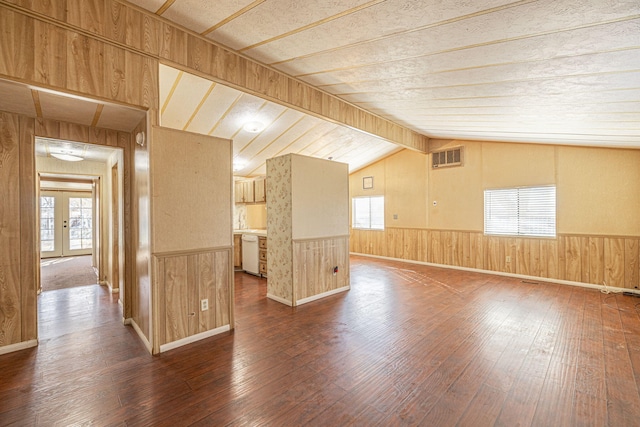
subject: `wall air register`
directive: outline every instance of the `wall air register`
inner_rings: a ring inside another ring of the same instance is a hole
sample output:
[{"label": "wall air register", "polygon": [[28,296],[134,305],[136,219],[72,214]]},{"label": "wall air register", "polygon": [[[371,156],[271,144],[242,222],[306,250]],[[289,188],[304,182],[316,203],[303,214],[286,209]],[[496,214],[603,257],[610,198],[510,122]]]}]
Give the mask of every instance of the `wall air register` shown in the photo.
[{"label": "wall air register", "polygon": [[432,169],[447,167],[462,166],[464,157],[464,146],[460,146],[432,152]]}]

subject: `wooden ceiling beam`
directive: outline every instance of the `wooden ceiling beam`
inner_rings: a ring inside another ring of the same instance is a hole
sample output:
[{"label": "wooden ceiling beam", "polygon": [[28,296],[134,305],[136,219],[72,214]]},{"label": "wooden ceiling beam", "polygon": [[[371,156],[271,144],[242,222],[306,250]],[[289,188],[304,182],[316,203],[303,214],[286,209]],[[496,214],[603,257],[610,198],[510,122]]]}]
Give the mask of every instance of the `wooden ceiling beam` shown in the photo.
[{"label": "wooden ceiling beam", "polygon": [[[31,8],[0,0],[0,15],[9,10],[23,14],[52,25],[64,31],[71,31],[93,41],[91,46],[107,48],[113,46],[147,57],[177,68],[320,118],[352,128],[414,150],[428,152],[428,137],[368,111],[295,78],[220,45],[201,35],[183,28],[156,14],[120,0],[85,0],[73,3],[73,9],[58,18],[39,8],[36,2]],[[134,74],[124,77],[135,85],[141,77],[136,75],[144,70],[132,70]],[[131,22],[137,23],[141,26],[123,31]],[[105,96],[102,92],[89,95]],[[105,55],[105,62],[113,59]],[[115,66],[118,59],[113,58]]]}]

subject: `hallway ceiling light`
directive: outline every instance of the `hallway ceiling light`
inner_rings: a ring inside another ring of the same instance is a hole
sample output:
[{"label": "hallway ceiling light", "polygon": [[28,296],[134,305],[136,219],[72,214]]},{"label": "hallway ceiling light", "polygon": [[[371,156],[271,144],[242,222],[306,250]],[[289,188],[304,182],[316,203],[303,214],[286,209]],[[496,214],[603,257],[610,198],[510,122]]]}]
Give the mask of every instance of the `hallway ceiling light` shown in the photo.
[{"label": "hallway ceiling light", "polygon": [[84,160],[83,157],[65,153],[51,153],[51,157],[52,156],[58,159],[66,161],[75,162]]},{"label": "hallway ceiling light", "polygon": [[251,121],[244,124],[243,127],[244,130],[251,133],[257,133],[263,130],[265,126],[264,125],[263,123],[256,121]]}]

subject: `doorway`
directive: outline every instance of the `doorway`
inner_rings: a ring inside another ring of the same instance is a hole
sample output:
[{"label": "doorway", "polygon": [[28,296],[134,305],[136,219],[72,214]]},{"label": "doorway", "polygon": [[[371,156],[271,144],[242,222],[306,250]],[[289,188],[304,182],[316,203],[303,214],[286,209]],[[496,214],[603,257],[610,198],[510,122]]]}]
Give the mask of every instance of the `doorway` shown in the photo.
[{"label": "doorway", "polygon": [[[118,311],[123,318],[126,300],[120,298],[124,285],[120,277],[120,266],[124,263],[122,245],[123,204],[122,199],[124,152],[123,148],[102,146],[74,141],[58,140],[36,137],[35,160],[39,207],[38,212],[40,263],[40,294],[37,301],[38,313],[38,331],[40,338],[56,338],[74,331],[80,332],[100,315],[102,308],[87,303],[87,298],[98,298],[110,306],[108,311]],[[83,326],[70,321],[69,314],[81,316]],[[59,157],[60,152],[81,160],[71,160]]]},{"label": "doorway", "polygon": [[94,244],[93,220],[95,216],[91,192],[47,191],[42,191],[40,195],[40,214],[41,258],[63,257],[85,255],[92,255]]}]

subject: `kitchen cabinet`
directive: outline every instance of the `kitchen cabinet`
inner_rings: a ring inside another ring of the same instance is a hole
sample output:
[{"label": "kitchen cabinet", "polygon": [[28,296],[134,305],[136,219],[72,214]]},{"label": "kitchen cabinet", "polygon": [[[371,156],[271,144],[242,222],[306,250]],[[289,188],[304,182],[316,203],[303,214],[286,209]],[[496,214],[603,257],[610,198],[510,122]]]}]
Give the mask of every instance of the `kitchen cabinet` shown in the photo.
[{"label": "kitchen cabinet", "polygon": [[253,180],[239,180],[235,182],[234,186],[235,190],[235,203],[254,203],[254,189]]},{"label": "kitchen cabinet", "polygon": [[267,277],[267,238],[260,236],[259,239],[259,272],[263,277]]},{"label": "kitchen cabinet", "polygon": [[266,203],[266,177],[262,176],[251,179],[243,179],[235,181],[235,203]]},{"label": "kitchen cabinet", "polygon": [[234,234],[234,269],[242,269],[242,243],[241,234]]},{"label": "kitchen cabinet", "polygon": [[258,177],[253,180],[254,190],[254,201],[257,203],[266,203],[266,186],[265,188],[266,181],[265,177]]}]

